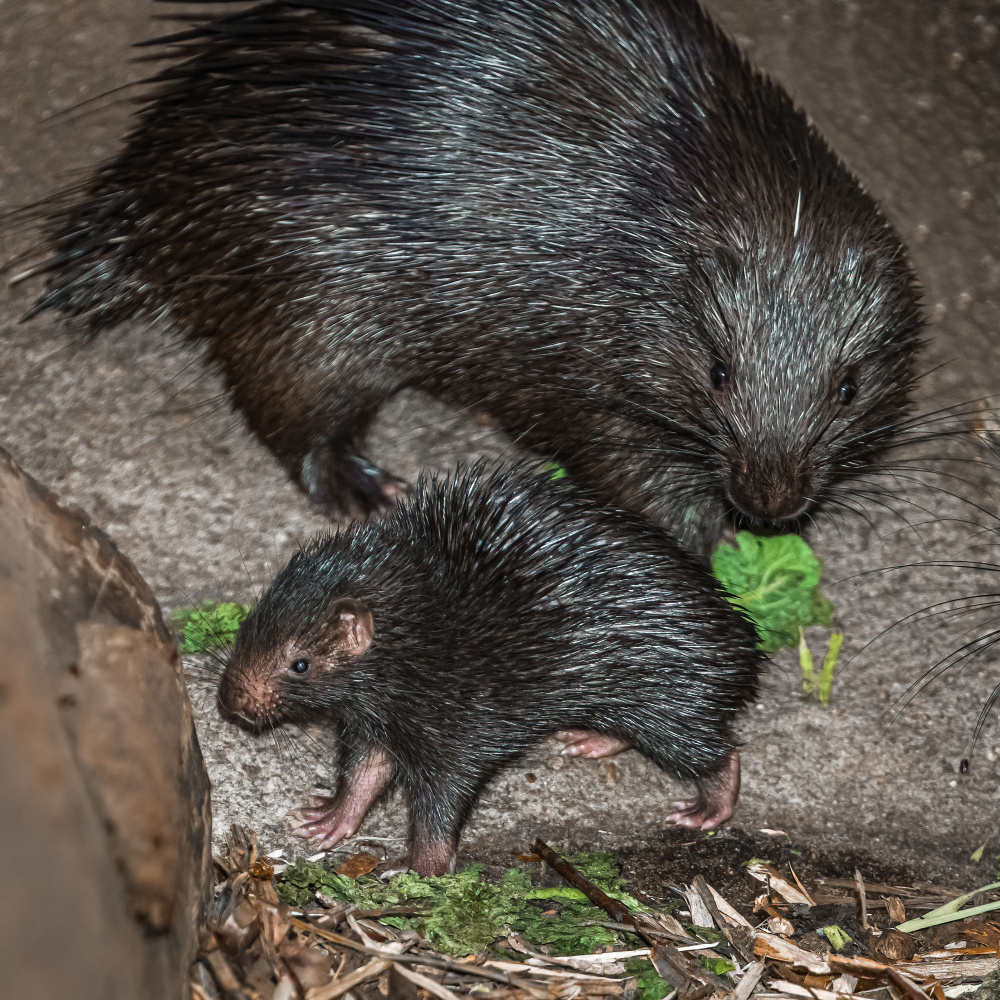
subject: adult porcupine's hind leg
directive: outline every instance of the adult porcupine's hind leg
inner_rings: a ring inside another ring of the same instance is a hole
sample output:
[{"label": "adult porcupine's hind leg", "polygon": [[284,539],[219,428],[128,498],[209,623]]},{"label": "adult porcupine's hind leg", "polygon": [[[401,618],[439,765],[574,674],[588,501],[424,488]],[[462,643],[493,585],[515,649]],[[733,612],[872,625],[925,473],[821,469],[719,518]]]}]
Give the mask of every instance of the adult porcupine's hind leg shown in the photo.
[{"label": "adult porcupine's hind leg", "polygon": [[362,451],[366,434],[379,406],[400,387],[397,379],[373,363],[365,373],[335,357],[303,355],[304,343],[293,341],[275,351],[269,342],[253,356],[219,357],[235,406],[244,414],[251,430],[271,449],[293,479],[316,507],[328,515],[364,516],[392,506],[405,484],[370,461]]}]

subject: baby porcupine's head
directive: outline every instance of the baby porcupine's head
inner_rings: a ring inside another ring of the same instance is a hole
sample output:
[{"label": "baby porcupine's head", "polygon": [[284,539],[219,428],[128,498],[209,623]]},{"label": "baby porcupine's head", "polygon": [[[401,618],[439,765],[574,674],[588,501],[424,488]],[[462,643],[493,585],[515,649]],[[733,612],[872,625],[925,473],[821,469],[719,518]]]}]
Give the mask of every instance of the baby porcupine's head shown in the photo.
[{"label": "baby porcupine's head", "polygon": [[281,576],[241,626],[219,687],[218,703],[221,714],[228,720],[256,731],[280,725],[284,721],[301,722],[324,715],[324,708],[329,706],[331,679],[349,663],[367,651],[375,634],[372,613],[359,601],[349,597],[324,598],[317,594],[283,592]]}]

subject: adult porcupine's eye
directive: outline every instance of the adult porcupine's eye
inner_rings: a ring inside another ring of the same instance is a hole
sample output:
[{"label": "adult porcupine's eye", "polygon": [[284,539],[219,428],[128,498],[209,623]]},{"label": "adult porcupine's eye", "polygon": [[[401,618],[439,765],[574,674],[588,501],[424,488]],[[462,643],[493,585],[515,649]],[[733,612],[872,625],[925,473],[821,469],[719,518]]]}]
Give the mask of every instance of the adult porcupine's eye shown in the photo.
[{"label": "adult porcupine's eye", "polygon": [[724,365],[720,362],[716,362],[710,370],[710,378],[715,388],[720,389],[728,384],[728,374]]},{"label": "adult porcupine's eye", "polygon": [[853,379],[849,377],[844,379],[838,388],[837,393],[838,401],[843,405],[849,404],[855,397],[857,393],[857,386]]},{"label": "adult porcupine's eye", "polygon": [[305,659],[297,659],[291,663],[291,670],[296,673],[301,674],[307,672],[310,667],[309,661]]}]

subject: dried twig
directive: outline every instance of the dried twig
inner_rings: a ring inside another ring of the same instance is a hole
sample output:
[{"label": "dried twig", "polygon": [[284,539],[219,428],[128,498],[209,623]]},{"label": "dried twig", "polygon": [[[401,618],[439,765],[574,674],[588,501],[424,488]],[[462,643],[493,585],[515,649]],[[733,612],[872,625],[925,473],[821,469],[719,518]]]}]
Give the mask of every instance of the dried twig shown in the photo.
[{"label": "dried twig", "polygon": [[[657,941],[624,904],[612,898],[583,876],[568,862],[555,852],[542,839],[535,839],[532,850],[572,885],[581,891],[593,903],[608,912],[616,922],[629,925],[640,938],[650,945],[650,959],[658,975],[682,994],[684,1000],[698,1000],[701,996],[717,990],[728,992],[730,985],[669,945]],[[701,987],[688,992],[691,980],[698,980],[708,987],[703,994]]]},{"label": "dried twig", "polygon": [[870,926],[868,918],[865,885],[860,870],[855,868],[855,884],[856,888],[859,913],[859,921],[862,929],[866,931],[870,930]]}]

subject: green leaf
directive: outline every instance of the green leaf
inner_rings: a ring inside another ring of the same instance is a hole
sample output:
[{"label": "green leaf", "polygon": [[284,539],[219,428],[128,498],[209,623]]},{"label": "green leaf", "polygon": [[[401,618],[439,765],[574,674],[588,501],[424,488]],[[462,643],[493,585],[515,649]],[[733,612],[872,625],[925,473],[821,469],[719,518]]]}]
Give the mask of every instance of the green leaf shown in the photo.
[{"label": "green leaf", "polygon": [[735,965],[731,962],[723,958],[713,958],[709,956],[701,956],[699,960],[703,967],[717,976],[721,976],[734,971]]},{"label": "green leaf", "polygon": [[852,941],[852,938],[841,928],[837,925],[830,925],[821,928],[822,932],[827,939],[834,950],[839,951]]},{"label": "green leaf", "polygon": [[232,642],[240,626],[250,612],[251,607],[235,603],[219,603],[206,601],[196,608],[179,608],[172,613],[171,620],[178,628],[179,636],[178,647],[181,654],[197,654],[223,648]]},{"label": "green leaf", "polygon": [[784,645],[795,646],[799,640],[799,628],[817,624],[830,626],[835,606],[821,594],[819,587],[822,565],[799,535],[760,536],[743,530],[736,535],[736,546],[720,544],[713,555],[712,564],[713,573],[730,595],[731,604],[744,609],[757,626],[761,648],[772,653]]},{"label": "green leaf", "polygon": [[914,918],[898,925],[896,929],[906,933],[956,921],[1000,909],[1000,900],[963,909],[965,903],[982,893],[1000,888],[1000,881],[996,881],[958,897],[918,918]]}]

